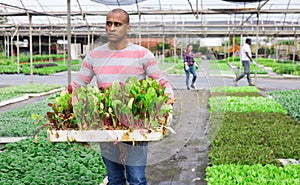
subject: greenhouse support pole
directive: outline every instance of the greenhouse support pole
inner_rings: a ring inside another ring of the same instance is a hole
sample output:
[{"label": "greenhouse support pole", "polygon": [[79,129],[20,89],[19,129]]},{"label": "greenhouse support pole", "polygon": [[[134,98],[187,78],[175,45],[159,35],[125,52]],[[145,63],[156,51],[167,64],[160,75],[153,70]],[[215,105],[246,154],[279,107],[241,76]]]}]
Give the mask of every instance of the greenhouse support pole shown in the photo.
[{"label": "greenhouse support pole", "polygon": [[242,50],[241,52],[243,45],[243,30],[241,30],[240,41],[240,49],[239,53],[240,57],[239,66],[240,64],[239,68],[240,66],[240,71],[241,73],[242,61],[241,54]]},{"label": "greenhouse support pole", "polygon": [[148,35],[147,40],[147,49],[150,50],[149,47],[150,49],[150,37],[149,36],[150,34],[148,30],[148,25],[147,28],[147,37]]},{"label": "greenhouse support pole", "polygon": [[296,57],[296,53],[298,49],[297,45],[298,45],[297,35],[295,31],[295,35],[294,38],[295,36],[294,42],[294,46],[293,59],[293,64],[296,64],[296,60],[295,62]]},{"label": "greenhouse support pole", "polygon": [[224,57],[227,59],[230,55],[230,32],[229,30],[229,35],[227,47],[227,58],[226,56],[226,52],[225,55]]},{"label": "greenhouse support pole", "polygon": [[4,45],[5,55],[7,58],[7,40],[5,35],[4,37]]},{"label": "greenhouse support pole", "polygon": [[11,51],[11,57],[10,57],[13,64],[13,53],[14,55],[13,50],[13,34],[11,37],[11,44],[10,42],[11,48],[10,47]]},{"label": "greenhouse support pole", "polygon": [[140,46],[142,44],[141,33],[141,15],[139,11],[139,29],[138,34],[139,38],[138,36],[138,42]]},{"label": "greenhouse support pole", "polygon": [[71,12],[71,0],[67,0],[68,14],[67,18],[68,34],[68,49],[67,47],[68,53],[68,86],[71,82],[71,14],[70,16]]},{"label": "greenhouse support pole", "polygon": [[234,59],[235,47],[235,30],[233,27],[233,31],[232,42],[232,63],[234,63]]},{"label": "greenhouse support pole", "polygon": [[91,38],[90,40],[91,37],[90,28],[88,25],[88,42],[87,40],[88,44],[88,51],[92,50],[91,41],[90,42]]},{"label": "greenhouse support pole", "polygon": [[66,64],[66,55],[65,42],[65,32],[63,32],[63,52],[64,60],[64,64]]},{"label": "greenhouse support pole", "polygon": [[176,32],[174,35],[174,65],[176,62],[176,56],[177,58],[176,51],[177,46],[176,39]]},{"label": "greenhouse support pole", "polygon": [[10,42],[9,35],[7,35],[6,39],[7,37],[7,57],[11,56],[10,55]]},{"label": "greenhouse support pole", "polygon": [[91,38],[92,36],[91,40],[91,44],[93,50],[95,48],[94,43],[94,33],[93,31]]},{"label": "greenhouse support pole", "polygon": [[257,82],[257,72],[258,56],[258,46],[259,42],[258,44],[259,40],[258,42],[259,32],[259,19],[260,11],[260,7],[258,8],[257,17],[256,32],[256,54],[254,55],[256,55],[255,59],[256,57],[255,62],[256,60],[255,69],[255,80],[254,84],[258,83]]},{"label": "greenhouse support pole", "polygon": [[33,49],[32,42],[33,44],[32,37],[32,15],[29,15],[28,13],[29,21],[29,48],[30,52],[29,50],[30,56],[30,83],[33,83]]},{"label": "greenhouse support pole", "polygon": [[39,33],[39,55],[43,54],[42,53],[41,48],[42,43],[41,42],[41,33]]},{"label": "greenhouse support pole", "polygon": [[10,50],[9,44],[10,46],[9,38],[8,34],[6,37],[6,42],[7,46],[6,50],[7,56],[8,58],[10,54],[10,52],[9,48]]},{"label": "greenhouse support pole", "polygon": [[162,56],[161,54],[162,58],[162,63],[164,63],[165,59],[165,33],[164,22],[162,26],[163,26],[162,44]]},{"label": "greenhouse support pole", "polygon": [[17,24],[17,73],[20,73],[20,56],[19,41],[19,27]]},{"label": "greenhouse support pole", "polygon": [[51,52],[51,33],[49,33],[48,44],[49,58],[50,60]]}]

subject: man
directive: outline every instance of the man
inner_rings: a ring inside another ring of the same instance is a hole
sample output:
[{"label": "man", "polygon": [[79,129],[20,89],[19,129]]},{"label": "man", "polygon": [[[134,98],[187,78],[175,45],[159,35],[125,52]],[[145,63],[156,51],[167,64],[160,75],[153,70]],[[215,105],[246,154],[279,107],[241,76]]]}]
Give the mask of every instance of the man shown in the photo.
[{"label": "man", "polygon": [[241,56],[242,64],[244,68],[244,72],[238,77],[235,79],[234,80],[234,85],[237,86],[237,82],[241,79],[246,75],[247,75],[247,78],[249,86],[254,86],[254,84],[252,84],[250,76],[250,62],[252,62],[252,56],[250,47],[251,43],[251,39],[249,38],[247,38],[245,42],[247,43],[242,47],[241,52]]},{"label": "man", "polygon": [[[130,30],[129,17],[128,13],[121,9],[114,9],[107,14],[106,21],[106,35],[108,39],[108,43],[98,47],[91,51],[84,59],[79,73],[76,78],[71,84],[73,89],[88,85],[94,76],[96,77],[96,81],[99,88],[106,88],[110,86],[113,81],[117,80],[124,83],[129,77],[135,77],[138,79],[144,79],[148,77],[159,81],[162,86],[166,87],[166,93],[170,93],[170,99],[173,95],[172,89],[168,81],[163,77],[163,73],[159,69],[157,60],[151,52],[145,48],[127,41],[127,35]],[[134,147],[131,142],[128,143],[100,143],[102,157],[106,167],[109,185],[121,185],[126,184],[126,180],[131,185],[146,185],[147,181],[145,175],[145,171],[147,159],[147,142],[135,142]],[[121,160],[124,158],[125,162]]]}]

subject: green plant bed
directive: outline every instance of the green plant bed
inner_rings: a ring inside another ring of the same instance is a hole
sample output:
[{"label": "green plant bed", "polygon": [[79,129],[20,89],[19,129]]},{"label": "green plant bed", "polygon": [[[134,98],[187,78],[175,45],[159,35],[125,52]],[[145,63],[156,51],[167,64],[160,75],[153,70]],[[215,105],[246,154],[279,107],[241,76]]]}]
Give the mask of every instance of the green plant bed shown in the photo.
[{"label": "green plant bed", "polygon": [[103,182],[106,172],[100,153],[80,144],[74,143],[57,143],[53,144],[48,141],[46,137],[39,137],[38,143],[34,143],[32,138],[23,140],[19,142],[5,145],[6,150],[0,154],[0,184],[3,185],[22,184],[26,185],[57,184],[75,185],[78,184],[97,185]]},{"label": "green plant bed", "polygon": [[[251,71],[250,69],[250,74],[267,74],[269,73],[265,70],[257,66],[256,66],[252,63],[250,63],[250,67]],[[241,62],[234,62],[233,65],[238,67],[236,68],[239,70],[241,67],[241,72],[242,70],[243,72],[244,68],[240,63]]]},{"label": "green plant bed", "polygon": [[211,87],[210,90],[212,92],[236,92],[240,93],[245,92],[258,92],[260,91],[256,88],[258,87],[252,86],[243,86],[239,87],[225,86],[219,86],[217,87]]},{"label": "green plant bed", "polygon": [[28,83],[30,84],[25,84],[8,87],[1,88],[0,95],[0,102],[6,100],[13,98],[15,98],[21,96],[25,94],[32,93],[40,93],[45,92],[63,87],[61,85],[51,84],[33,84]]},{"label": "green plant bed", "polygon": [[273,59],[259,58],[258,60],[258,64],[260,64],[266,67],[272,67],[276,65],[276,63]]},{"label": "green plant bed", "polygon": [[275,73],[280,74],[284,74],[299,75],[300,69],[300,65],[296,64],[277,64],[277,65],[272,67],[272,69]]},{"label": "green plant bed", "polygon": [[209,153],[210,163],[211,165],[232,164],[243,164],[251,165],[260,163],[261,164],[268,164],[281,165],[277,159],[300,159],[300,125],[293,119],[287,115],[279,113],[268,113],[254,112],[244,113],[228,112],[226,113],[212,113],[210,119],[211,127],[209,136],[211,141],[212,147]]},{"label": "green plant bed", "polygon": [[229,96],[244,97],[248,96],[251,97],[262,97],[262,95],[258,92],[212,92],[211,95],[211,97],[220,96]]},{"label": "green plant bed", "polygon": [[[68,69],[68,67],[66,66],[52,66],[52,67],[36,68],[33,69],[33,74],[42,75],[47,75],[56,73],[64,71],[67,71]],[[22,71],[25,75],[30,75],[31,71],[30,72],[30,68],[23,68]]]},{"label": "green plant bed", "polygon": [[[68,70],[68,66],[67,61],[61,61],[57,62],[52,62],[48,64],[54,64],[58,66],[53,66],[47,67],[47,66],[40,68],[33,68],[33,74],[43,75],[47,75],[52,74],[63,71],[67,71]],[[0,74],[17,74],[17,64],[13,64],[9,65],[1,65],[0,68]],[[24,63],[20,65],[20,73],[29,74],[30,74],[30,64],[28,63]],[[72,70],[77,71],[79,70],[80,66],[80,62],[77,60],[73,60],[72,63]],[[33,65],[44,65],[47,63],[43,62],[33,62]]]},{"label": "green plant bed", "polygon": [[287,185],[293,185],[300,184],[300,165],[288,165],[283,167],[279,167],[272,165],[265,165],[257,164],[255,165],[222,165],[207,167],[206,172],[206,180],[209,185],[212,184],[228,185],[235,184],[248,184],[271,185],[269,184],[278,185],[284,184]]},{"label": "green plant bed", "polygon": [[0,93],[0,102],[6,100],[18,97],[22,96],[24,94],[18,93],[3,94],[1,91]]},{"label": "green plant bed", "polygon": [[259,92],[259,91],[256,87],[252,86],[243,86],[239,87],[225,86],[221,86],[217,87],[211,87],[210,89],[212,98],[214,96],[237,96],[241,97],[248,96],[252,96],[257,97],[262,96]]},{"label": "green plant bed", "polygon": [[209,103],[210,107],[209,112],[276,112],[280,113],[287,114],[287,110],[285,109],[278,103],[273,99],[269,98],[259,97],[245,97],[223,96],[219,96],[217,97],[212,97],[209,99]]},{"label": "green plant bed", "polygon": [[300,122],[300,101],[299,96],[300,98],[300,90],[284,90],[286,91],[280,90],[282,91],[272,91],[267,93],[271,96],[284,107],[285,107],[290,115],[296,120]]},{"label": "green plant bed", "polygon": [[35,131],[39,126],[35,125],[36,121],[31,118],[32,114],[35,113],[43,114],[46,112],[51,110],[51,108],[46,104],[50,101],[48,100],[44,100],[44,101],[26,105],[18,108],[18,109],[13,110],[0,114],[0,137],[9,136],[19,137],[22,136],[33,136]]},{"label": "green plant bed", "polygon": [[11,64],[9,65],[1,65],[0,68],[0,74],[16,74],[18,73],[17,69],[17,65],[15,64]]}]

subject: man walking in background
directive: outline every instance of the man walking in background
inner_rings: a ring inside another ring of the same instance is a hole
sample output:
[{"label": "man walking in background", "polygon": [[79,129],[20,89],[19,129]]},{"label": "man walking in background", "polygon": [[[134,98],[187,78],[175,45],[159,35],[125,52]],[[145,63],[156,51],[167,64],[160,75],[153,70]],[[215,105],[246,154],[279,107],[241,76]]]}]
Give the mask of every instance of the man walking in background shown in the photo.
[{"label": "man walking in background", "polygon": [[253,86],[255,85],[251,82],[250,73],[250,62],[253,62],[252,57],[250,45],[251,45],[251,39],[249,38],[246,39],[246,44],[242,47],[241,52],[241,56],[242,64],[244,68],[244,72],[241,75],[235,79],[234,80],[234,85],[237,86],[237,82],[241,79],[246,75],[247,75],[247,78],[249,86]]}]

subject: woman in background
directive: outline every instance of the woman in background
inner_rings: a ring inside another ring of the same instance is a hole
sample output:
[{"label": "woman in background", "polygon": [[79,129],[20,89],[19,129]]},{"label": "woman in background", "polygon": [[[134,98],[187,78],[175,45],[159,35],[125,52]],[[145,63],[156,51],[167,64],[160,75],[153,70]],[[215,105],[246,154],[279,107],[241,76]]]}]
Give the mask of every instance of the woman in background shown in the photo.
[{"label": "woman in background", "polygon": [[[187,47],[187,52],[186,50],[183,54],[184,64],[184,68],[186,75],[186,84],[187,90],[190,90],[190,87],[194,89],[196,89],[195,84],[195,82],[197,78],[196,72],[194,67],[195,63],[193,49],[193,47],[190,43]],[[189,86],[190,76],[190,72],[193,75],[192,82],[191,86]]]}]

